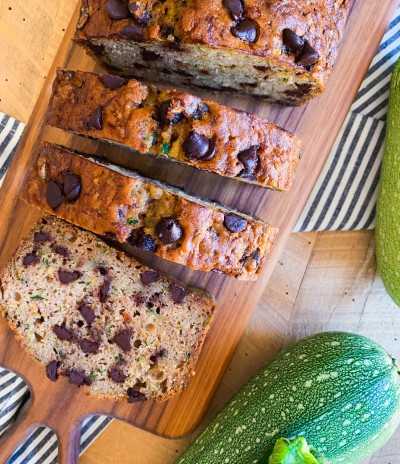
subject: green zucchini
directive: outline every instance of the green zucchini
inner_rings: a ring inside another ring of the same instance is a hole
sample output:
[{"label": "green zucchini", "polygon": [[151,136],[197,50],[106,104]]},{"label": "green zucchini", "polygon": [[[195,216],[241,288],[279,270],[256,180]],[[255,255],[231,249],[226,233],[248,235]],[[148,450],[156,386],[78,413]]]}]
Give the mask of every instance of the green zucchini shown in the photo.
[{"label": "green zucchini", "polygon": [[396,304],[400,306],[400,190],[400,59],[396,65],[392,77],[391,84],[387,125],[386,142],[381,174],[377,209],[376,232],[376,251],[378,268],[385,286],[388,292]]},{"label": "green zucchini", "polygon": [[245,385],[176,462],[180,464],[252,464],[268,462],[278,440],[282,438],[290,440],[303,437],[308,444],[331,463],[355,464],[382,446],[390,437],[400,422],[400,377],[398,369],[394,361],[381,346],[367,338],[353,334],[332,332],[316,335],[303,340],[283,352]]}]

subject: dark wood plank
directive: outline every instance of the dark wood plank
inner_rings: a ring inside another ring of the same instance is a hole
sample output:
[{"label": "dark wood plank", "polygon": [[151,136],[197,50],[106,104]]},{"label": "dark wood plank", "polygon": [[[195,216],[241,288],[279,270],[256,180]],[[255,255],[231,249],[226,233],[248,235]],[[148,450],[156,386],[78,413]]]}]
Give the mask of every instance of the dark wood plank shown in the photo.
[{"label": "dark wood plank", "polygon": [[[27,380],[34,394],[34,399],[25,424],[44,423],[52,427],[68,442],[74,435],[74,425],[85,415],[93,413],[109,414],[156,433],[173,437],[183,435],[194,429],[203,416],[277,261],[280,253],[317,179],[369,64],[397,4],[395,0],[354,0],[340,57],[323,96],[303,108],[285,108],[269,105],[250,98],[207,96],[223,103],[257,113],[297,133],[304,140],[304,156],[300,164],[292,191],[287,194],[266,191],[260,188],[247,186],[187,167],[172,167],[170,163],[143,157],[136,157],[125,151],[117,150],[43,128],[43,120],[51,90],[51,84],[57,66],[91,71],[97,67],[80,49],[68,42],[75,28],[76,18],[73,18],[36,106],[1,192],[2,218],[0,225],[0,266],[5,265],[22,237],[29,229],[38,216],[38,212],[17,200],[27,172],[37,153],[38,146],[43,137],[59,142],[64,140],[81,149],[93,149],[98,154],[103,154],[175,185],[184,186],[187,190],[222,202],[247,212],[254,213],[281,229],[273,251],[262,275],[256,283],[241,283],[226,277],[195,272],[144,254],[139,255],[147,261],[191,284],[206,288],[216,296],[218,305],[216,317],[197,367],[197,374],[191,382],[187,391],[164,404],[150,403],[132,406],[124,402],[99,401],[87,397],[64,380],[54,384],[46,381],[43,369],[24,353],[8,329],[4,320],[0,317],[0,337],[2,341],[0,364],[15,370]],[[9,437],[0,447],[0,462],[15,442]],[[73,457],[65,457],[72,449],[63,444],[64,462],[73,462]]]}]

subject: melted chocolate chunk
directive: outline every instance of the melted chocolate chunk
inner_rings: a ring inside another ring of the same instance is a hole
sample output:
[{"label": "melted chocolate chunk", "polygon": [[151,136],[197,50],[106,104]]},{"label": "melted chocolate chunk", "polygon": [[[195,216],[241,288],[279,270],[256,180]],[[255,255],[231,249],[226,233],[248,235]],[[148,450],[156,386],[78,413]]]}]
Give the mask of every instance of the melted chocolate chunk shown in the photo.
[{"label": "melted chocolate chunk", "polygon": [[106,302],[107,298],[108,298],[109,292],[111,288],[111,283],[109,280],[105,280],[103,284],[100,288],[99,293],[99,298],[102,303]]},{"label": "melted chocolate chunk", "polygon": [[146,396],[142,393],[138,391],[133,389],[134,388],[130,388],[127,390],[128,398],[128,403],[133,403],[146,401],[147,400]]},{"label": "melted chocolate chunk", "polygon": [[143,273],[142,273],[140,277],[141,281],[143,284],[144,285],[148,285],[157,281],[161,278],[160,274],[158,272],[154,271],[147,271]]},{"label": "melted chocolate chunk", "polygon": [[304,46],[304,40],[296,34],[296,33],[289,29],[284,29],[282,35],[283,33],[283,43],[285,46],[289,51],[294,53],[302,50]]},{"label": "melted chocolate chunk", "polygon": [[68,375],[69,379],[69,383],[79,386],[79,387],[85,383],[86,383],[84,375],[76,370],[71,370]]},{"label": "melted chocolate chunk", "polygon": [[211,160],[215,156],[216,150],[216,145],[215,138],[210,139],[204,135],[198,133],[192,130],[188,135],[186,139],[183,144],[183,150],[187,158],[191,160],[195,160],[206,161]]},{"label": "melted chocolate chunk", "polygon": [[127,84],[128,80],[124,78],[114,75],[106,74],[101,75],[101,79],[105,87],[106,87],[113,90],[117,89]]},{"label": "melted chocolate chunk", "polygon": [[78,309],[82,316],[85,320],[88,325],[92,324],[95,318],[96,317],[94,312],[89,305],[85,303],[81,303]]},{"label": "melted chocolate chunk", "polygon": [[67,200],[71,202],[75,201],[79,198],[81,191],[81,179],[78,175],[70,173],[65,173],[63,177],[64,179],[64,194]]},{"label": "melted chocolate chunk", "polygon": [[58,209],[64,200],[64,196],[62,186],[58,183],[54,181],[50,181],[47,186],[46,193],[46,198],[47,202],[49,205],[54,211]]},{"label": "melted chocolate chunk", "polygon": [[112,380],[117,383],[123,383],[126,379],[126,375],[122,372],[121,367],[122,366],[116,365],[110,368],[108,372],[108,377]]},{"label": "melted chocolate chunk", "polygon": [[136,41],[137,42],[143,42],[144,40],[144,36],[143,29],[137,24],[133,22],[124,27],[119,31],[119,35],[124,38]]},{"label": "melted chocolate chunk", "polygon": [[58,325],[54,325],[53,327],[53,331],[57,337],[58,338],[61,340],[65,340],[69,341],[72,340],[74,335],[72,331],[64,327]]},{"label": "melted chocolate chunk", "polygon": [[178,221],[174,218],[170,217],[171,218],[164,218],[160,220],[156,227],[156,233],[161,242],[165,244],[171,244],[175,243],[181,239],[183,235],[183,230]]},{"label": "melted chocolate chunk", "polygon": [[115,335],[113,339],[113,342],[117,344],[124,352],[128,352],[132,349],[131,342],[132,329],[125,329]]},{"label": "melted chocolate chunk", "polygon": [[67,248],[58,246],[55,246],[54,248],[54,252],[64,257],[68,257],[69,253]]},{"label": "melted chocolate chunk", "polygon": [[257,22],[253,20],[248,18],[244,18],[235,26],[231,28],[231,32],[233,35],[241,40],[251,43],[256,42],[259,34],[259,26]]},{"label": "melted chocolate chunk", "polygon": [[224,226],[231,232],[241,232],[246,228],[247,224],[247,220],[234,214],[229,214],[225,216],[224,221]]},{"label": "melted chocolate chunk", "polygon": [[257,168],[258,160],[257,151],[259,147],[256,145],[254,145],[245,150],[241,151],[238,155],[238,159],[243,165],[246,171],[250,173],[255,172],[253,171]]},{"label": "melted chocolate chunk", "polygon": [[132,244],[140,249],[147,251],[154,252],[156,251],[156,245],[154,240],[151,235],[147,234],[140,234],[136,240],[131,241]]},{"label": "melted chocolate chunk", "polygon": [[46,365],[46,374],[49,380],[53,381],[51,382],[56,382],[58,379],[58,373],[57,371],[58,365],[57,361],[52,361]]},{"label": "melted chocolate chunk", "polygon": [[98,350],[100,346],[100,342],[86,339],[82,339],[81,341],[80,339],[80,346],[83,352],[86,353],[96,353]]},{"label": "melted chocolate chunk", "polygon": [[320,56],[316,50],[310,45],[308,41],[306,41],[302,50],[295,60],[297,64],[306,68],[310,68],[316,64],[317,64],[320,58]]},{"label": "melted chocolate chunk", "polygon": [[58,276],[60,281],[64,284],[68,284],[78,279],[82,276],[82,273],[78,271],[71,271],[61,270],[62,269],[58,270]]},{"label": "melted chocolate chunk", "polygon": [[235,22],[240,20],[241,18],[242,20],[243,12],[243,5],[241,0],[222,0],[223,5],[227,10],[230,16]]},{"label": "melted chocolate chunk", "polygon": [[127,5],[125,1],[121,0],[108,0],[105,7],[107,15],[108,15],[110,19],[117,20],[121,20],[130,17],[130,12]]},{"label": "melted chocolate chunk", "polygon": [[92,115],[89,122],[89,127],[93,129],[100,130],[102,129],[103,125],[103,119],[102,115],[103,111],[103,107],[99,106],[92,114]]},{"label": "melted chocolate chunk", "polygon": [[23,258],[22,262],[24,266],[28,266],[29,265],[38,263],[40,261],[40,257],[37,255],[37,251],[33,251],[33,252],[28,254]]},{"label": "melted chocolate chunk", "polygon": [[173,300],[176,304],[181,304],[187,294],[186,290],[178,285],[174,283],[171,283],[169,287],[170,293]]},{"label": "melted chocolate chunk", "polygon": [[52,240],[51,239],[50,235],[48,233],[42,232],[38,231],[40,232],[35,232],[34,237],[34,242],[37,243],[42,243],[48,241]]},{"label": "melted chocolate chunk", "polygon": [[181,121],[183,117],[183,113],[177,113],[172,115],[172,119],[171,120],[168,114],[170,108],[171,102],[171,100],[166,100],[161,103],[158,109],[157,114],[158,119],[163,125],[176,124]]}]

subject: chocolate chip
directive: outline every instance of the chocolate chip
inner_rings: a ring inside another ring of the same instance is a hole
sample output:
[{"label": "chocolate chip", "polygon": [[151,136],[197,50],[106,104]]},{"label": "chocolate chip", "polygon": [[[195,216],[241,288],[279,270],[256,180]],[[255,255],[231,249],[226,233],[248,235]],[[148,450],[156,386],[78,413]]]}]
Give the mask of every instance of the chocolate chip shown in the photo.
[{"label": "chocolate chip", "polygon": [[154,354],[150,356],[150,361],[154,363],[157,363],[160,358],[166,357],[167,353],[167,350],[163,348],[159,350]]},{"label": "chocolate chip", "polygon": [[291,52],[297,52],[303,49],[304,45],[304,40],[291,30],[287,28],[283,30],[283,43],[287,49]]},{"label": "chocolate chip", "polygon": [[100,344],[98,341],[94,341],[86,339],[82,339],[79,343],[81,348],[84,353],[96,353],[98,350],[100,346]]},{"label": "chocolate chip", "polygon": [[223,5],[227,10],[231,17],[235,22],[240,20],[242,18],[243,14],[243,5],[241,0],[222,0]]},{"label": "chocolate chip", "polygon": [[305,41],[304,47],[303,48],[301,52],[297,57],[295,61],[297,62],[295,63],[306,68],[310,68],[318,62],[320,58],[320,56],[316,50],[310,45],[308,41]]},{"label": "chocolate chip", "polygon": [[257,181],[257,177],[252,173],[245,170],[243,170],[239,173],[238,177],[241,178],[246,179],[250,181]]},{"label": "chocolate chip", "polygon": [[174,302],[178,304],[182,303],[187,293],[185,289],[181,287],[174,283],[173,283],[169,285],[169,290],[171,294],[171,296]]},{"label": "chocolate chip", "polygon": [[111,283],[109,280],[105,280],[103,284],[100,288],[99,293],[99,298],[101,302],[105,302],[107,300],[111,287]]},{"label": "chocolate chip", "polygon": [[160,55],[154,52],[147,50],[143,49],[141,52],[142,57],[144,61],[156,61],[160,59]]},{"label": "chocolate chip", "polygon": [[156,233],[161,242],[165,244],[171,244],[175,243],[181,239],[183,235],[183,230],[179,223],[175,218],[170,217],[168,218],[164,218],[160,220],[156,227]]},{"label": "chocolate chip", "polygon": [[128,7],[131,13],[133,13],[137,11],[140,7],[140,5],[139,4],[135,2],[130,2],[132,3],[129,3]]},{"label": "chocolate chip", "polygon": [[44,232],[35,232],[34,237],[34,242],[37,243],[42,243],[50,240],[51,239],[49,234]]},{"label": "chocolate chip", "polygon": [[107,14],[108,15],[110,19],[116,20],[120,20],[128,18],[130,14],[128,7],[125,1],[121,0],[108,0],[105,7]]},{"label": "chocolate chip", "polygon": [[71,340],[73,337],[73,332],[70,330],[64,327],[58,325],[54,325],[53,327],[53,331],[57,337],[58,338],[61,340]]},{"label": "chocolate chip", "polygon": [[27,266],[29,265],[38,263],[40,261],[40,257],[38,256],[36,251],[33,251],[33,252],[26,255],[23,259],[23,265]]},{"label": "chocolate chip", "polygon": [[137,24],[133,22],[124,27],[119,31],[119,35],[124,38],[133,40],[137,42],[143,42],[144,40],[144,34],[142,28]]},{"label": "chocolate chip", "polygon": [[204,135],[198,133],[194,131],[191,131],[186,139],[183,144],[183,150],[187,158],[193,160],[199,160],[203,161],[212,159],[214,157],[216,149],[215,140],[214,138],[210,139]]},{"label": "chocolate chip", "polygon": [[55,382],[58,380],[58,376],[57,369],[58,365],[57,361],[52,361],[46,365],[46,374],[49,380],[53,381],[51,382]]},{"label": "chocolate chip", "polygon": [[85,383],[85,379],[84,375],[76,370],[71,370],[68,375],[69,379],[69,383],[79,386],[83,385]]},{"label": "chocolate chip", "polygon": [[84,326],[84,322],[81,320],[80,320],[76,323],[79,328],[82,328]]},{"label": "chocolate chip", "polygon": [[146,396],[142,393],[138,391],[133,389],[134,388],[130,388],[127,390],[128,398],[128,403],[133,403],[146,401],[147,400]]},{"label": "chocolate chip", "polygon": [[71,271],[61,270],[62,269],[58,270],[58,276],[61,283],[66,284],[70,283],[78,279],[82,276],[82,273],[78,271]]},{"label": "chocolate chip", "polygon": [[142,273],[140,277],[141,281],[144,285],[148,285],[157,281],[160,279],[160,276],[158,272],[154,271],[147,271],[143,273]]},{"label": "chocolate chip", "polygon": [[111,378],[114,382],[118,383],[122,383],[125,381],[126,377],[126,376],[121,370],[118,366],[114,366],[112,367],[111,367],[108,373],[109,378]]},{"label": "chocolate chip", "polygon": [[75,201],[79,198],[81,191],[81,179],[78,175],[66,172],[63,177],[64,183],[64,193],[67,200],[71,202]]},{"label": "chocolate chip", "polygon": [[140,234],[136,240],[131,241],[132,244],[140,249],[147,251],[154,252],[155,252],[156,248],[156,245],[151,235],[147,234]]},{"label": "chocolate chip", "polygon": [[89,122],[89,127],[93,128],[94,129],[101,130],[103,126],[102,116],[103,108],[104,107],[100,106],[92,113],[92,115]]},{"label": "chocolate chip", "polygon": [[117,89],[128,83],[128,80],[124,78],[114,75],[106,74],[101,75],[101,79],[105,87],[106,87],[113,90]]},{"label": "chocolate chip", "polygon": [[257,151],[259,147],[256,145],[254,145],[245,150],[241,151],[238,155],[238,160],[242,163],[244,167],[247,172],[254,172],[257,166],[258,162],[258,160]]},{"label": "chocolate chip", "polygon": [[65,257],[67,257],[69,253],[67,248],[62,247],[58,246],[57,246],[55,247],[54,248],[54,252]]},{"label": "chocolate chip", "polygon": [[128,352],[132,349],[130,339],[132,334],[132,330],[130,329],[125,329],[114,336],[113,340],[124,352]]},{"label": "chocolate chip", "polygon": [[197,120],[201,119],[202,115],[208,113],[210,110],[209,106],[205,103],[204,102],[200,102],[197,109],[196,110],[193,115],[193,119],[196,120]]},{"label": "chocolate chip", "polygon": [[259,26],[257,22],[253,20],[248,18],[243,18],[237,25],[232,27],[231,31],[233,35],[241,40],[251,43],[253,43],[257,40],[259,33]]},{"label": "chocolate chip", "polygon": [[87,323],[87,324],[91,325],[95,318],[95,316],[94,312],[89,305],[85,303],[81,303],[78,309],[78,310],[81,314]]},{"label": "chocolate chip", "polygon": [[58,183],[54,181],[50,181],[47,186],[46,193],[46,198],[47,202],[49,205],[53,210],[57,210],[64,200],[64,196],[62,188],[62,186]]},{"label": "chocolate chip", "polygon": [[241,232],[246,228],[247,224],[247,220],[234,214],[227,214],[229,215],[225,215],[224,222],[224,226],[231,232]]},{"label": "chocolate chip", "polygon": [[169,111],[171,103],[171,100],[166,100],[161,103],[158,109],[157,113],[157,117],[160,122],[165,125],[172,123],[172,124],[176,124],[182,120],[184,114],[180,113],[172,114],[172,118],[170,119],[169,115]]}]

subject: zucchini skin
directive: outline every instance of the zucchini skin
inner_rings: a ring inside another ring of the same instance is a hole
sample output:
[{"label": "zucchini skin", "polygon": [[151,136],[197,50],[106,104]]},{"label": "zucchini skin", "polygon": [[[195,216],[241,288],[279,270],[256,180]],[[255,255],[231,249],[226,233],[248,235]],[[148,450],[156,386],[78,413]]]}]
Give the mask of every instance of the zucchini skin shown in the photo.
[{"label": "zucchini skin", "polygon": [[395,303],[400,307],[400,181],[400,59],[396,64],[391,81],[389,104],[389,110],[387,122],[385,149],[382,166],[377,207],[376,234],[376,254],[379,271],[386,289]]},{"label": "zucchini skin", "polygon": [[400,421],[400,375],[394,361],[380,345],[364,337],[348,333],[331,332],[319,334],[305,339],[283,352],[254,376],[232,399],[175,464],[246,464],[267,462],[277,440],[282,437],[292,440],[298,437],[303,437],[332,464],[340,463],[355,464],[381,447],[390,437]]}]

